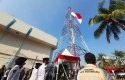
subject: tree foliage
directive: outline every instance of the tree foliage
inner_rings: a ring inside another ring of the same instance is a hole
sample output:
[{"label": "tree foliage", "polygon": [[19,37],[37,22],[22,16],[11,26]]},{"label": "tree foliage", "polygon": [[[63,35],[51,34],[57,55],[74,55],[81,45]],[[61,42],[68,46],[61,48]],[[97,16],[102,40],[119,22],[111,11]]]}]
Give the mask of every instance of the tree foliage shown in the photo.
[{"label": "tree foliage", "polygon": [[120,30],[121,29],[125,31],[125,1],[123,0],[110,0],[109,8],[108,6],[107,8],[103,7],[103,6],[105,2],[105,0],[103,0],[103,1],[99,3],[98,10],[98,14],[97,14],[92,18],[89,20],[89,25],[91,26],[95,24],[100,23],[99,27],[95,30],[94,35],[94,37],[98,39],[105,30],[106,32],[106,37],[109,44],[110,42],[111,35],[113,35],[115,40],[119,40],[119,36]]},{"label": "tree foliage", "polygon": [[104,58],[104,56],[107,56],[105,54],[101,53],[98,54],[97,61],[99,61],[101,62],[97,65],[101,68],[122,68],[123,67],[122,64],[125,64],[124,62],[125,58],[124,60],[125,56],[125,51],[120,50],[116,50],[112,53],[114,56],[114,58],[109,58],[111,57],[107,58]]}]

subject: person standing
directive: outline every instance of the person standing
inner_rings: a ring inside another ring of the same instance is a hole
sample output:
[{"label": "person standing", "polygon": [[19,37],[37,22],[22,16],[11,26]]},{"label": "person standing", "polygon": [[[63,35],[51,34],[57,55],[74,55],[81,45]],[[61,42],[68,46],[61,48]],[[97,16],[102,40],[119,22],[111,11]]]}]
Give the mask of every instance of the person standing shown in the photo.
[{"label": "person standing", "polygon": [[41,63],[37,63],[36,62],[35,67],[32,72],[31,76],[29,80],[36,80],[37,73],[38,69],[41,65]]},{"label": "person standing", "polygon": [[15,60],[15,65],[10,71],[8,75],[7,80],[19,80],[20,75],[20,71],[21,69],[25,64],[25,62],[27,59],[23,57],[20,57]]},{"label": "person standing", "polygon": [[86,53],[84,57],[87,64],[86,66],[79,71],[77,76],[77,80],[114,80],[112,78],[108,73],[108,72],[100,68],[95,65],[96,63],[96,58],[94,54],[90,53]]},{"label": "person standing", "polygon": [[0,70],[0,80],[1,80],[4,75],[4,74],[6,70],[6,66],[4,65],[3,64]]},{"label": "person standing", "polygon": [[30,77],[33,70],[33,68],[32,68],[28,70],[27,71],[25,75],[24,80],[29,80]]},{"label": "person standing", "polygon": [[9,73],[11,69],[12,68],[8,68],[4,74],[4,75],[1,80],[6,80]]},{"label": "person standing", "polygon": [[19,80],[23,80],[25,73],[25,68],[22,68],[20,71],[20,75]]},{"label": "person standing", "polygon": [[49,58],[43,58],[43,62],[42,65],[38,68],[37,77],[36,75],[36,80],[45,80],[46,72],[46,68],[49,61]]}]

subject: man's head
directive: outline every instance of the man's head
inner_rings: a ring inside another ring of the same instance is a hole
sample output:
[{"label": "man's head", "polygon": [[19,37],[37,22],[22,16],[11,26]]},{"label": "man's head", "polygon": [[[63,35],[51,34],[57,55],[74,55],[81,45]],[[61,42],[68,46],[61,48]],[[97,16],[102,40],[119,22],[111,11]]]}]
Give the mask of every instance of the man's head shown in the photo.
[{"label": "man's head", "polygon": [[84,57],[87,64],[95,64],[96,63],[96,59],[95,55],[89,52],[90,53],[86,53]]},{"label": "man's head", "polygon": [[4,65],[2,65],[1,69],[4,70],[6,70],[6,66]]},{"label": "man's head", "polygon": [[25,66],[25,62],[27,59],[28,58],[20,57],[15,60],[15,65],[20,65],[18,66],[23,67],[24,64]]},{"label": "man's head", "polygon": [[43,63],[48,64],[49,62],[49,58],[43,58]]},{"label": "man's head", "polygon": [[36,70],[37,69],[40,67],[41,63],[36,63],[35,66]]}]

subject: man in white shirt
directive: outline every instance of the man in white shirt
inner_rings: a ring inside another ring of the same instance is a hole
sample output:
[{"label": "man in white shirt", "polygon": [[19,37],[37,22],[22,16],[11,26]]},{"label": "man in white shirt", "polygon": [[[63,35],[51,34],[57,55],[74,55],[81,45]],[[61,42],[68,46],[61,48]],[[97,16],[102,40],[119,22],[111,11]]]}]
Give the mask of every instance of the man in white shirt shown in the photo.
[{"label": "man in white shirt", "polygon": [[46,69],[49,59],[50,58],[43,58],[43,62],[42,65],[38,68],[38,72],[37,75],[36,80],[45,80],[46,76]]},{"label": "man in white shirt", "polygon": [[31,76],[29,80],[36,80],[36,78],[38,71],[37,73],[39,66],[40,68],[41,63],[37,63],[36,62],[35,67],[32,72]]},{"label": "man in white shirt", "polygon": [[20,75],[20,71],[21,69],[25,64],[25,62],[27,59],[23,57],[20,57],[15,60],[15,65],[10,71],[8,75],[7,80],[19,80]]},{"label": "man in white shirt", "polygon": [[108,72],[100,68],[95,65],[96,63],[96,58],[94,54],[90,53],[86,53],[84,57],[85,57],[85,60],[87,64],[84,68],[79,71],[77,77],[78,80],[113,80],[111,76],[107,73]]}]

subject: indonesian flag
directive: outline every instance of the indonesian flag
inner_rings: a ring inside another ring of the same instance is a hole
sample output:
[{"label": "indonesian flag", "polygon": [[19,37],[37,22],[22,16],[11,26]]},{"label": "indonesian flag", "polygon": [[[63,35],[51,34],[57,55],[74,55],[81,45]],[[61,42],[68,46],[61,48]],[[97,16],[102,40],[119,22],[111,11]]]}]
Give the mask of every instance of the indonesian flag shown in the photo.
[{"label": "indonesian flag", "polygon": [[82,17],[80,13],[77,13],[71,12],[71,15],[75,17],[76,17],[77,20],[81,25],[82,21]]}]

